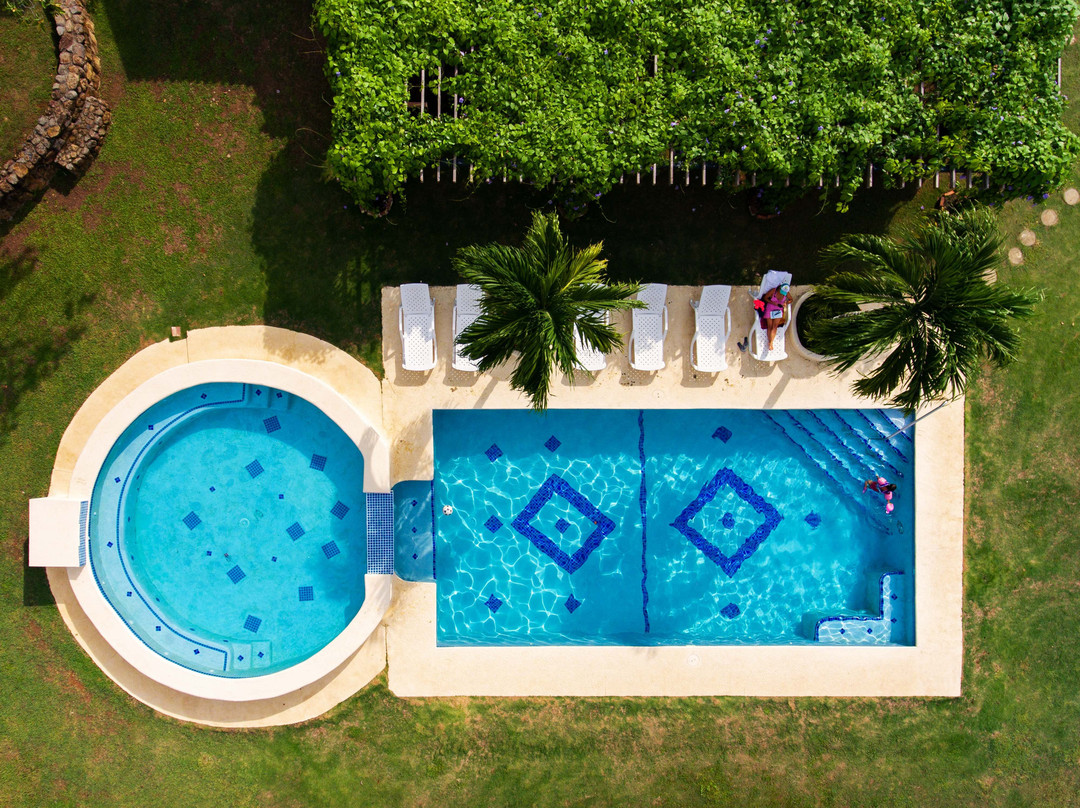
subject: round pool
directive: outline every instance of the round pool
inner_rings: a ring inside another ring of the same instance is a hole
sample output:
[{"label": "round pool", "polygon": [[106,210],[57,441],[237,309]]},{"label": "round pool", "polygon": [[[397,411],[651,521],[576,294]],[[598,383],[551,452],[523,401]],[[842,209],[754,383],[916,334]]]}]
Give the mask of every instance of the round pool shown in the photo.
[{"label": "round pool", "polygon": [[224,678],[258,676],[292,667],[323,648],[353,620],[363,602],[366,559],[362,453],[336,424],[304,398],[266,385],[212,382],[169,395],[136,418],[115,443],[97,477],[91,502],[88,557],[101,592],[131,631],[154,652],[190,670]]},{"label": "round pool", "polygon": [[120,399],[102,393],[107,409],[89,401],[69,429],[78,429],[84,411],[96,419],[72,469],[66,498],[90,501],[85,528],[86,564],[67,568],[67,581],[82,612],[122,663],[96,645],[84,643],[108,674],[142,699],[147,686],[129,679],[126,666],[173,691],[219,701],[255,701],[280,697],[337,675],[375,633],[389,605],[392,589],[392,542],[388,543],[389,455],[385,440],[355,404],[358,384],[377,391],[374,381],[316,369],[316,375],[276,362],[227,358],[181,363],[130,387],[123,370],[99,390],[128,388]]}]

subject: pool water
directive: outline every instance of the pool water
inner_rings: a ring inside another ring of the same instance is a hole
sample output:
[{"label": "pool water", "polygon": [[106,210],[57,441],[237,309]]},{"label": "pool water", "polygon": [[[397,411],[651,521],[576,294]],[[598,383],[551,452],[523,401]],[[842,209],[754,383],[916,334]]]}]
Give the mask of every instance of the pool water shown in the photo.
[{"label": "pool water", "polygon": [[90,519],[90,559],[94,574],[105,597],[140,640],[166,658],[199,672],[228,677],[263,675],[294,665],[320,650],[346,627],[362,606],[366,565],[363,456],[339,427],[307,400],[264,386],[221,383],[190,388],[161,401],[137,419],[114,445],[95,484]]},{"label": "pool water", "polygon": [[[443,645],[620,644],[794,644],[820,642],[913,644],[913,431],[889,437],[904,422],[900,413],[887,410],[756,411],[752,410],[560,410],[548,411],[435,411],[434,547],[438,642]],[[880,494],[862,491],[863,480],[880,475],[898,484],[890,515]]]}]

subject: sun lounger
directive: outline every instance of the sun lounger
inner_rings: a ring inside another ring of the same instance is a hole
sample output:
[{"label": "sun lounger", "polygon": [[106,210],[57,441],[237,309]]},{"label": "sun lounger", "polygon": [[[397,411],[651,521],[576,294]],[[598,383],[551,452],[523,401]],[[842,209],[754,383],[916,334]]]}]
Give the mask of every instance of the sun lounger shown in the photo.
[{"label": "sun lounger", "polygon": [[[776,362],[787,358],[785,345],[787,328],[790,323],[790,302],[786,308],[786,323],[777,328],[772,350],[768,349],[768,338],[766,329],[762,328],[758,314],[754,312],[753,323],[748,338],[750,355],[761,362]],[[764,276],[755,299],[758,299],[768,291],[784,283],[790,284],[792,278],[791,273],[770,270]]]},{"label": "sun lounger", "polygon": [[[596,373],[606,368],[606,356],[603,352],[596,350],[584,342],[576,325],[574,329],[575,349],[577,360],[575,367],[581,370]],[[610,322],[606,311],[603,318],[605,323]]]},{"label": "sun lounger", "polygon": [[637,295],[637,299],[646,303],[648,308],[632,310],[632,331],[629,339],[628,354],[631,367],[641,371],[658,371],[664,367],[664,342],[668,328],[666,298],[667,284],[647,284]]},{"label": "sun lounger", "polygon": [[401,303],[399,310],[399,329],[402,345],[402,366],[405,370],[418,371],[432,370],[436,364],[436,349],[434,307],[427,283],[404,284],[400,287]]},{"label": "sun lounger", "polygon": [[468,284],[458,284],[456,294],[456,300],[453,311],[453,327],[454,349],[452,365],[454,369],[469,372],[477,372],[478,364],[461,353],[461,345],[457,342],[461,332],[480,316],[482,292],[479,286]]},{"label": "sun lounger", "polygon": [[695,313],[695,332],[691,344],[691,364],[695,370],[712,373],[722,371],[728,368],[726,344],[731,330],[731,315],[729,305],[731,285],[709,285],[703,287],[700,300],[690,300]]}]

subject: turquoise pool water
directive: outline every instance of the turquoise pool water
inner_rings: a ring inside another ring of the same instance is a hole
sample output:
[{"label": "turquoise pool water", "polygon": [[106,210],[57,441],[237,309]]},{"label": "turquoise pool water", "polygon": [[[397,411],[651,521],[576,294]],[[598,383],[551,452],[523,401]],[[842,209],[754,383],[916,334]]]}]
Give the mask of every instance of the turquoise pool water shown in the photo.
[{"label": "turquoise pool water", "polygon": [[[432,503],[438,642],[443,645],[621,644],[795,644],[821,642],[913,644],[913,431],[888,438],[903,422],[900,413],[886,410],[755,411],[751,410],[555,410],[541,416],[525,411],[435,411],[435,474]],[[880,494],[861,491],[864,479],[881,475],[898,485],[890,515]],[[405,503],[422,519],[426,504],[414,496]]]},{"label": "turquoise pool water", "polygon": [[196,386],[164,399],[137,418],[114,445],[95,484],[91,506],[89,554],[94,576],[107,600],[141,641],[163,656],[190,669],[217,676],[242,677],[267,674],[294,665],[320,650],[344,629],[363,605],[366,561],[363,456],[335,423],[306,400],[265,386],[221,383]]}]

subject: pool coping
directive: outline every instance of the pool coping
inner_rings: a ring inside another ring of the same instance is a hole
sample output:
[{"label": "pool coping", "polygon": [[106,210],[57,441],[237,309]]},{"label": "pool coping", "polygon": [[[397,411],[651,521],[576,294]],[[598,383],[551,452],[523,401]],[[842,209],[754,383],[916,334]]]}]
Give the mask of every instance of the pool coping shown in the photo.
[{"label": "pool coping", "polygon": [[[939,409],[917,425],[915,461],[915,646],[905,647],[793,646],[503,647],[441,647],[436,644],[436,584],[397,581],[387,627],[389,689],[399,696],[695,696],[718,695],[769,696],[957,696],[961,694],[964,471],[964,402],[962,398]],[[609,355],[607,368],[592,379],[582,376],[577,387],[556,383],[551,408],[685,409],[710,408],[757,409],[863,408],[873,405],[851,393],[850,385],[867,364],[837,377],[789,348],[789,358],[769,367],[735,351],[734,343],[751,328],[750,287],[735,287],[732,292],[733,332],[728,344],[729,370],[716,374],[699,374],[691,368],[688,351],[694,327],[690,302],[701,287],[668,288],[669,330],[665,346],[665,369],[648,375],[630,369],[624,354]],[[432,287],[439,358],[435,370],[422,373],[401,370],[397,312],[400,299],[397,288],[383,288],[384,422],[394,441],[391,450],[392,480],[430,479],[433,472],[433,409],[526,408],[527,400],[509,388],[507,367],[484,375],[463,373],[450,367],[454,287]],[[625,335],[629,331],[629,314],[619,313],[612,320]],[[810,287],[793,287],[796,298]]]},{"label": "pool coping", "polygon": [[[195,384],[214,381],[246,381],[273,386],[305,398],[337,421],[365,454],[365,492],[389,492],[389,446],[382,434],[381,386],[372,372],[353,358],[328,343],[305,334],[265,326],[238,326],[194,330],[181,340],[159,342],[135,354],[93,392],[70,423],[58,450],[48,497],[89,500],[99,466],[118,435],[132,419],[165,395]],[[365,575],[365,602],[351,622],[328,646],[305,661],[277,673],[243,679],[214,678],[186,670],[151,651],[126,627],[98,590],[88,564],[80,568],[48,567],[48,580],[61,615],[83,648],[118,686],[156,710],[181,719],[219,726],[267,726],[306,720],[321,714],[371,681],[385,666],[384,614],[391,601],[394,579],[389,575]]]}]

